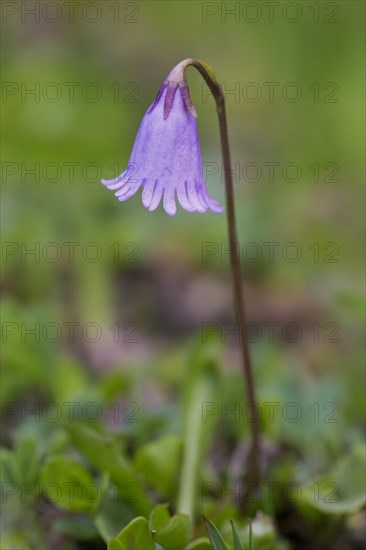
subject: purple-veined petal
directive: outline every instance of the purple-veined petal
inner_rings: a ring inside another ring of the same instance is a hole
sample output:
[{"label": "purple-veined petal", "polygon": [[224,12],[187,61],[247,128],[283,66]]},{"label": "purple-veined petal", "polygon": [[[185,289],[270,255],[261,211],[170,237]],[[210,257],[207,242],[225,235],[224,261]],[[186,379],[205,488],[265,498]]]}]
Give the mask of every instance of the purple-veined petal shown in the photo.
[{"label": "purple-veined petal", "polygon": [[155,108],[159,101],[164,90],[167,85],[165,81],[161,86],[154,101],[147,111],[148,114],[152,112]]},{"label": "purple-veined petal", "polygon": [[185,180],[184,184],[181,184],[177,186],[177,194],[178,200],[183,209],[184,209],[189,212],[193,212],[196,211],[195,207],[191,205],[188,198],[187,189],[187,183]]},{"label": "purple-veined petal", "polygon": [[157,184],[154,189],[152,196],[152,198],[148,207],[149,211],[153,211],[157,209],[163,196],[164,188],[161,182],[159,181],[158,180]]},{"label": "purple-veined petal", "polygon": [[207,208],[206,204],[202,201],[202,199],[199,195],[196,188],[196,184],[194,180],[188,180],[187,185],[187,192],[189,201],[195,209],[199,212],[204,212],[208,209]]},{"label": "purple-veined petal", "polygon": [[150,180],[145,183],[142,194],[142,201],[143,205],[145,208],[149,208],[155,188],[157,184],[157,180]]}]

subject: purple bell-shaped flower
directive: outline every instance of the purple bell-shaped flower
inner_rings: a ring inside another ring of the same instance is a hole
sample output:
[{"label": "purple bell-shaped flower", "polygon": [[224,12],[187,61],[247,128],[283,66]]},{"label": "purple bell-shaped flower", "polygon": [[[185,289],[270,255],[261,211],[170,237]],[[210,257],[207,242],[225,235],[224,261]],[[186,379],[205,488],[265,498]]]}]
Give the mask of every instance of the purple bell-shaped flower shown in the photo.
[{"label": "purple bell-shaped flower", "polygon": [[137,134],[127,169],[119,176],[111,180],[100,180],[109,189],[114,190],[119,201],[126,201],[142,187],[142,204],[152,212],[158,207],[162,198],[165,211],[172,216],[176,214],[176,196],[183,209],[190,212],[204,212],[208,210],[218,213],[224,211],[220,203],[208,195],[204,181],[200,148],[196,119],[197,115],[190,99],[186,80],[178,81],[169,77],[174,76],[173,70],[161,87],[155,100],[144,116]]}]

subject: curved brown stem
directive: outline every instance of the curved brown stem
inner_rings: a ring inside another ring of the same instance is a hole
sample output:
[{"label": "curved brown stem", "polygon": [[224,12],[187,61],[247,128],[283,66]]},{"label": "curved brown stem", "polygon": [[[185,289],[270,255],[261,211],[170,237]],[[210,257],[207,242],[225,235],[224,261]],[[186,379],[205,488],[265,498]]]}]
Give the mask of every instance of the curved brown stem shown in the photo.
[{"label": "curved brown stem", "polygon": [[246,388],[246,398],[248,403],[251,438],[251,443],[248,460],[247,482],[256,487],[260,481],[260,432],[259,419],[255,393],[251,361],[245,327],[246,322],[244,297],[241,280],[240,257],[237,251],[238,244],[231,165],[224,94],[211,68],[203,62],[193,59],[186,59],[177,65],[166,79],[174,81],[179,78],[184,78],[184,70],[189,66],[194,66],[200,73],[206,82],[215,100],[219,123],[221,145],[224,167],[226,195],[228,231],[231,267],[233,282],[233,295],[236,321],[239,325],[243,372]]}]

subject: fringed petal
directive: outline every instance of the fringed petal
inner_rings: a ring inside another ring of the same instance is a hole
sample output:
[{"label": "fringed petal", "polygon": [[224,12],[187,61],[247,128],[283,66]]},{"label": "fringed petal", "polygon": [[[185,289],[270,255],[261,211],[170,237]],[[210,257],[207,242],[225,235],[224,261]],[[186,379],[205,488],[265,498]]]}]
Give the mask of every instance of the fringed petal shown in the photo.
[{"label": "fringed petal", "polygon": [[153,211],[156,210],[159,205],[163,195],[164,189],[164,188],[160,181],[158,181],[157,184],[154,189],[152,196],[152,198],[148,207],[149,211]]},{"label": "fringed petal", "polygon": [[196,209],[189,201],[188,195],[187,192],[187,181],[185,181],[184,184],[180,185],[177,186],[177,194],[178,200],[183,209],[184,209],[189,212],[193,212],[197,210]]},{"label": "fringed petal", "polygon": [[167,213],[168,215],[173,216],[175,215],[177,210],[176,206],[175,195],[175,188],[172,186],[167,186],[164,190],[163,203],[164,209]]},{"label": "fringed petal", "polygon": [[124,201],[131,197],[137,192],[140,187],[140,186],[144,184],[145,180],[142,181],[142,182],[130,180],[129,183],[125,184],[122,188],[115,193],[115,196],[118,197],[119,202],[120,201]]},{"label": "fringed petal", "polygon": [[142,201],[143,205],[145,208],[149,208],[155,189],[157,182],[156,180],[150,180],[145,183],[142,194]]},{"label": "fringed petal", "polygon": [[202,164],[195,112],[190,100],[188,88],[183,85],[179,87],[172,82],[165,81],[161,87],[155,100],[143,118],[138,131],[127,168],[122,174],[112,180],[100,180],[109,189],[115,191],[116,198],[120,201],[124,201],[131,197],[142,187],[142,204],[151,211],[155,210],[163,199],[164,210],[172,217],[177,212],[176,197],[185,211],[203,213],[207,211],[222,212],[223,208],[220,203],[208,195],[202,176]]}]

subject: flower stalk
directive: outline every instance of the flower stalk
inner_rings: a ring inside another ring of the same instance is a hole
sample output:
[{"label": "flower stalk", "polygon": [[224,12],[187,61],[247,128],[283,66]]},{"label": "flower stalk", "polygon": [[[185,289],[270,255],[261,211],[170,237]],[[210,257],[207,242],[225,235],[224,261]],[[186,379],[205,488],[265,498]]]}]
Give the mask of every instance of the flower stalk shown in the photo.
[{"label": "flower stalk", "polygon": [[215,100],[219,123],[220,137],[224,169],[226,196],[226,204],[230,257],[233,285],[233,295],[236,321],[239,326],[242,362],[242,368],[245,381],[250,426],[251,440],[246,478],[251,487],[258,486],[260,479],[260,431],[251,360],[248,340],[246,336],[245,325],[246,325],[244,296],[241,279],[240,258],[237,252],[238,244],[232,176],[224,93],[211,68],[203,62],[193,59],[186,59],[177,65],[170,74],[167,80],[174,74],[174,78],[181,78],[185,81],[183,74],[185,69],[189,66],[195,67],[205,80]]}]

